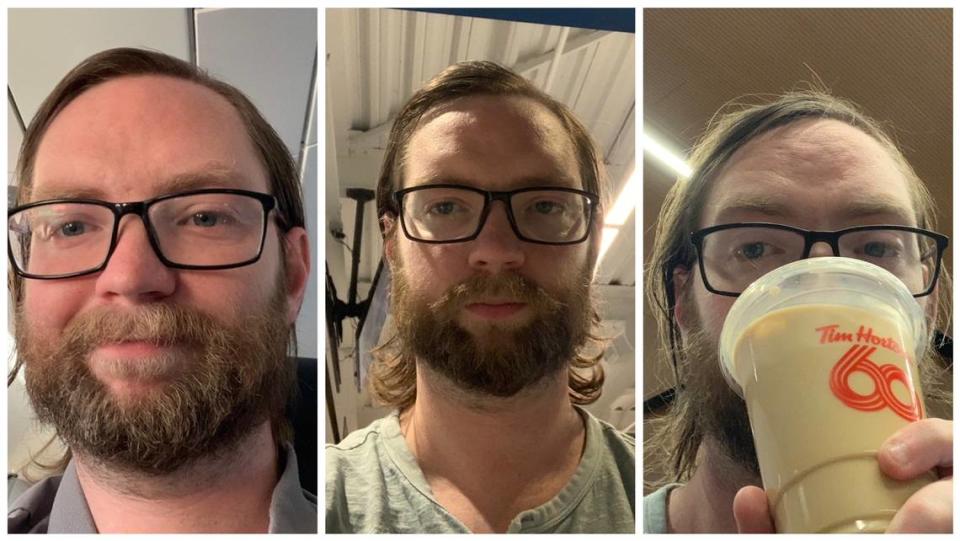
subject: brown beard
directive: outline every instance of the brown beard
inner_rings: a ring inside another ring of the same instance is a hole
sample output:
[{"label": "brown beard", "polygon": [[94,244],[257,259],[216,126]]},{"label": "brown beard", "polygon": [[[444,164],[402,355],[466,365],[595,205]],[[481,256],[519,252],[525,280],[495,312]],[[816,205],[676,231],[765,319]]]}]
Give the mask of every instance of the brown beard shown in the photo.
[{"label": "brown beard", "polygon": [[[286,346],[289,329],[285,322],[285,299],[280,287],[261,313],[245,317],[233,325],[225,325],[193,309],[169,304],[154,304],[123,312],[103,307],[74,317],[59,337],[34,335],[18,307],[16,333],[19,354],[24,361],[27,392],[40,421],[52,424],[71,450],[115,469],[157,475],[168,474],[201,457],[218,456],[236,445],[256,426],[268,419],[279,420],[294,383],[294,366],[286,360]],[[188,358],[151,358],[139,364],[120,361],[106,364],[113,373],[136,378],[167,377],[158,387],[132,398],[119,398],[91,372],[87,359],[99,345],[122,340],[138,340],[160,345],[177,345],[176,355]]]},{"label": "brown beard", "polygon": [[[690,416],[699,423],[703,436],[715,442],[723,454],[759,479],[760,471],[751,427],[745,402],[731,389],[722,375],[718,359],[718,342],[702,330],[698,330],[690,333],[685,339],[684,349],[685,367],[681,377],[685,384],[682,390],[683,398],[690,410]],[[918,366],[928,416],[942,416],[949,419],[952,394],[947,388],[952,375],[931,345]],[[691,329],[704,329],[701,319],[694,309],[692,316]]]},{"label": "brown beard", "polygon": [[[521,276],[513,273],[494,275],[478,274],[450,288],[436,301],[428,302],[418,297],[410,288],[401,268],[395,267],[391,291],[393,311],[396,323],[400,354],[409,359],[417,359],[461,389],[484,395],[508,397],[540,383],[566,369],[588,337],[593,310],[588,269],[582,269],[572,284],[559,293],[552,295]],[[465,306],[485,296],[509,298],[527,304],[532,313],[528,321],[518,325],[503,325],[493,322],[476,326],[471,333],[456,320]]]},{"label": "brown beard", "polygon": [[[697,330],[685,337],[684,352],[686,369],[682,381],[686,382],[682,392],[691,409],[692,417],[699,420],[704,437],[714,441],[725,456],[741,466],[749,473],[759,478],[760,472],[751,428],[745,402],[730,387],[722,375],[718,359],[718,344],[705,331]],[[691,329],[704,329],[702,322],[694,310],[691,325]]]}]

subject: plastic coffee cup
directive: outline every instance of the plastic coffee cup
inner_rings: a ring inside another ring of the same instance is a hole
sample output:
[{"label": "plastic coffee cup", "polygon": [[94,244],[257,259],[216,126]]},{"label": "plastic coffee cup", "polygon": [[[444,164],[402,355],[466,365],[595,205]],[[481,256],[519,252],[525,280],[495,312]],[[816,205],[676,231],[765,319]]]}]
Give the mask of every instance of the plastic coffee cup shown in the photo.
[{"label": "plastic coffee cup", "polygon": [[917,366],[925,351],[928,336],[921,308],[898,277],[880,267],[852,258],[820,257],[793,262],[766,274],[748,287],[732,306],[720,335],[720,368],[729,384],[746,402],[764,486],[778,532],[884,532],[895,513],[914,492],[937,478],[932,474],[902,483],[882,474],[876,458],[880,445],[899,428],[925,416]]}]

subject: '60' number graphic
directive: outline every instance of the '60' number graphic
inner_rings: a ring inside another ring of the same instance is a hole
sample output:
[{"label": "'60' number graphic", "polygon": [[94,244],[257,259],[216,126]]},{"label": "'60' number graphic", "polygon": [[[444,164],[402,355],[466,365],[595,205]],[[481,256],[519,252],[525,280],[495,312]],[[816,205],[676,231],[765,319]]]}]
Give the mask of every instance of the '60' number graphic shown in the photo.
[{"label": "'60' number graphic", "polygon": [[[923,407],[919,396],[901,369],[891,364],[878,365],[869,358],[878,348],[864,345],[853,345],[831,370],[830,388],[837,397],[849,407],[864,411],[876,411],[888,406],[899,416],[909,421],[915,421],[923,417]],[[850,376],[856,372],[866,373],[874,383],[874,391],[867,395],[859,394],[850,387],[849,382]],[[893,394],[892,385],[893,381],[899,381],[909,390],[914,391],[912,404],[902,402]]]}]

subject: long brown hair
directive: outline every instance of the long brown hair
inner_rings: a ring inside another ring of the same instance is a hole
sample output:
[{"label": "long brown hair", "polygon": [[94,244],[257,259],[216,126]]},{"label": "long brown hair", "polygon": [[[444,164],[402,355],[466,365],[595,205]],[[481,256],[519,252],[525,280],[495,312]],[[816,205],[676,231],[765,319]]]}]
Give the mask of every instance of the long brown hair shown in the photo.
[{"label": "long brown hair", "polygon": [[[695,467],[696,455],[705,434],[684,393],[682,376],[688,361],[674,312],[677,301],[672,272],[679,266],[691,267],[697,257],[689,238],[698,225],[706,201],[709,185],[735,152],[752,139],[775,128],[806,119],[834,119],[848,124],[875,138],[897,164],[908,183],[918,227],[928,229],[936,229],[935,204],[923,181],[918,177],[894,141],[881,126],[851,103],[820,90],[789,92],[772,100],[756,104],[731,103],[711,120],[703,136],[695,146],[689,159],[693,173],[689,178],[678,180],[667,195],[659,215],[652,254],[644,269],[646,297],[657,324],[660,339],[672,362],[676,379],[675,398],[666,414],[653,423],[652,445],[645,451],[648,469],[666,473],[666,480],[683,481],[690,477]],[[936,294],[936,318],[929,327],[947,331],[951,316],[951,280],[948,272],[942,270]],[[937,363],[921,363],[921,374],[926,373],[925,389],[927,403],[952,399],[938,385]]]},{"label": "long brown hair", "polygon": [[[540,90],[529,81],[513,71],[490,61],[472,61],[455,64],[444,69],[412,96],[398,113],[391,129],[378,181],[376,197],[378,217],[396,216],[398,212],[392,194],[403,185],[403,172],[406,149],[424,114],[441,104],[461,97],[478,95],[517,96],[530,98],[544,106],[558,118],[573,143],[584,189],[601,196],[596,216],[602,216],[606,198],[606,173],[602,155],[587,130],[566,106]],[[370,371],[370,391],[377,402],[403,410],[412,405],[416,397],[416,369],[414,359],[405,358],[396,352],[395,336],[372,352],[375,360]],[[570,363],[568,384],[571,401],[577,404],[587,404],[599,399],[604,379],[603,368],[601,364],[603,341],[596,329],[601,318],[595,311],[591,316],[593,330],[588,338],[588,344]],[[385,238],[395,233],[395,229],[383,230],[385,221],[381,219],[382,232]],[[596,218],[592,234],[600,234],[600,218]],[[597,256],[591,249],[590,261]]]}]

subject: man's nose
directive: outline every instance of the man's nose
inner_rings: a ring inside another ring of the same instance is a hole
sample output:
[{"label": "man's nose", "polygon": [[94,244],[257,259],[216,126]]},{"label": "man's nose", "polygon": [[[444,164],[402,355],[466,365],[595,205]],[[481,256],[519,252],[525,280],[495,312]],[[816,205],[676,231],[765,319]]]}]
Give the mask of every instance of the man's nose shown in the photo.
[{"label": "man's nose", "polygon": [[164,265],[151,245],[145,225],[136,215],[128,215],[120,222],[116,246],[106,266],[98,276],[96,287],[98,295],[107,296],[124,297],[133,303],[152,302],[173,294],[176,284],[175,270]]},{"label": "man's nose", "polygon": [[469,259],[469,263],[472,268],[492,274],[521,267],[524,263],[525,257],[523,243],[517,236],[510,225],[505,205],[499,201],[495,201],[477,238],[470,242],[471,248]]},{"label": "man's nose", "polygon": [[814,242],[810,249],[808,257],[812,258],[815,257],[830,257],[835,255],[833,248],[828,242],[822,240]]}]

